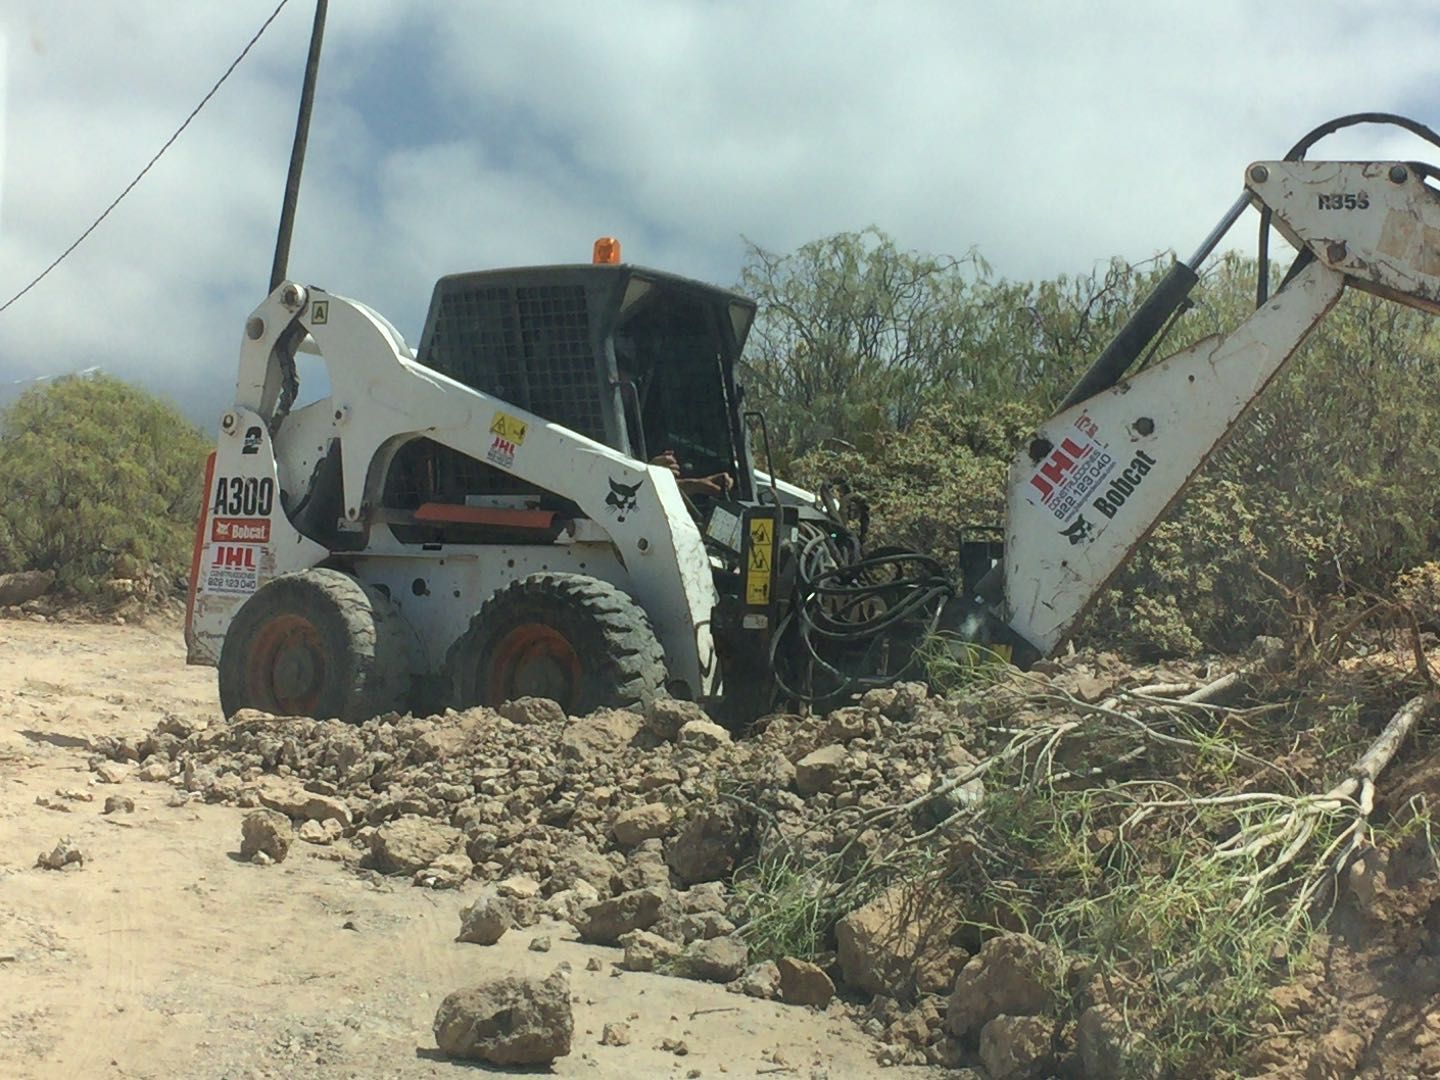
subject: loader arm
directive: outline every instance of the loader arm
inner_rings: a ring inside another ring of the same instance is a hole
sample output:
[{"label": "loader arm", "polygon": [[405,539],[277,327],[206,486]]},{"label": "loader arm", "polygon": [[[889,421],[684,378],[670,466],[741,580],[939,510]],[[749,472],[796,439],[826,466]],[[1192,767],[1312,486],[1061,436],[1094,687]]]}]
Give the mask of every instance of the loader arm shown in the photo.
[{"label": "loader arm", "polygon": [[[1046,655],[1066,638],[1119,568],[1179,498],[1189,482],[1349,285],[1428,312],[1440,313],[1440,193],[1424,182],[1425,168],[1401,162],[1310,162],[1289,160],[1255,163],[1246,170],[1246,192],[1192,259],[1179,265],[1079,384],[1057,414],[1044,423],[1010,470],[1003,580],[981,583],[981,599],[1019,639],[1015,645]],[[1199,342],[1127,378],[1124,371],[1193,287],[1200,264],[1248,204],[1271,214],[1274,225],[1301,253],[1284,286],[1232,331]]]}]

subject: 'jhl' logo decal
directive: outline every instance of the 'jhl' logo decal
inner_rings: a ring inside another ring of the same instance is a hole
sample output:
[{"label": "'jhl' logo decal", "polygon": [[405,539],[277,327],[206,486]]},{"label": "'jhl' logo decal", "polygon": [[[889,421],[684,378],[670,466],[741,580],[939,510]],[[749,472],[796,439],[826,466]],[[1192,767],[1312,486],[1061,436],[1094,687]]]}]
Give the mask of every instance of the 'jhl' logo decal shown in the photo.
[{"label": "'jhl' logo decal", "polygon": [[1042,503],[1049,506],[1056,489],[1063,484],[1077,463],[1089,455],[1094,448],[1093,444],[1082,446],[1076,443],[1072,438],[1066,437],[1036,474],[1031,477],[1030,483],[1040,492]]}]

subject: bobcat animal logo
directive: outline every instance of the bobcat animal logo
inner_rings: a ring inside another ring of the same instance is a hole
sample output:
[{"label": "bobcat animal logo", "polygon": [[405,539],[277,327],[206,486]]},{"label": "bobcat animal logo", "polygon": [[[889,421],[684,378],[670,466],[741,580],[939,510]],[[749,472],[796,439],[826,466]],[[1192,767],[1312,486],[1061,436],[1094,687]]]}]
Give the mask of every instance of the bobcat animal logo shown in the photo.
[{"label": "bobcat animal logo", "polygon": [[615,515],[618,522],[623,523],[626,519],[627,514],[633,512],[638,506],[637,493],[643,481],[630,485],[621,484],[610,478],[608,482],[611,490],[606,499],[606,503]]},{"label": "bobcat animal logo", "polygon": [[1090,542],[1093,537],[1094,526],[1081,514],[1073,524],[1061,531],[1061,535],[1065,536],[1072,546]]}]

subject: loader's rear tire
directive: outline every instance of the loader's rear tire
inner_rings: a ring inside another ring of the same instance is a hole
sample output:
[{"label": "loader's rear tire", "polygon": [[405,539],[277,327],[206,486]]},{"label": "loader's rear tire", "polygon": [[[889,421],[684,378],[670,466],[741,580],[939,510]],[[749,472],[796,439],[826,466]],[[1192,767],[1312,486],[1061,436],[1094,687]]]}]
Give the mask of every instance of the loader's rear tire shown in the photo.
[{"label": "loader's rear tire", "polygon": [[229,626],[219,659],[219,687],[222,709],[227,718],[245,707],[280,715],[299,715],[357,723],[389,711],[403,709],[410,682],[410,662],[405,625],[387,596],[334,569],[313,569],[278,576],[260,587],[241,607]]},{"label": "loader's rear tire", "polygon": [[493,705],[527,695],[555,699],[570,715],[582,715],[600,707],[638,707],[662,695],[666,677],[665,657],[645,612],[629,595],[612,585],[581,574],[540,573],[510,583],[485,602],[450,650],[447,665],[457,706]]}]

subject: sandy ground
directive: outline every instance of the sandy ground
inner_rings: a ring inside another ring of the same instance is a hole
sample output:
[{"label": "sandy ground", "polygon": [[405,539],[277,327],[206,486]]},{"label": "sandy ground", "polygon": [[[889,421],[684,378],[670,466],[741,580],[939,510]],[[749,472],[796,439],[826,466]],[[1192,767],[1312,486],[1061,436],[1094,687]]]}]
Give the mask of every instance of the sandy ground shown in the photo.
[{"label": "sandy ground", "polygon": [[[185,667],[178,626],[106,626],[2,621],[0,625],[0,1075],[8,1077],[458,1077],[487,1069],[448,1061],[435,1052],[431,1026],[439,1001],[452,989],[511,971],[545,975],[564,960],[571,964],[577,1029],[572,1054],[556,1061],[550,1075],[595,1077],[902,1077],[935,1076],[939,1070],[878,1069],[874,1044],[842,1017],[729,995],[721,987],[614,969],[620,951],[580,944],[570,927],[552,923],[509,934],[494,948],[455,943],[459,910],[471,894],[418,889],[403,881],[367,880],[339,864],[330,850],[297,842],[286,862],[266,869],[238,861],[241,809],[200,804],[167,805],[175,789],[160,783],[99,784],[87,765],[89,736],[147,731],[168,712],[218,719],[213,670]],[[68,835],[86,854],[82,869],[35,869],[36,856]],[[630,1024],[630,1046],[600,1046],[600,1029],[613,1020]],[[107,795],[133,797],[134,814],[101,815]],[[553,939],[550,953],[528,951],[536,935]],[[659,1048],[665,1039],[685,1041],[684,1056]],[[601,971],[585,970],[591,956],[603,959]]]}]

